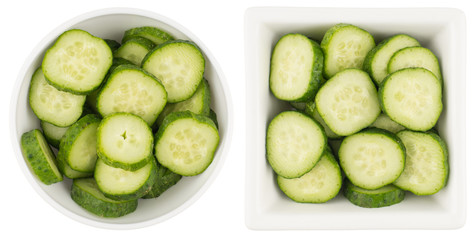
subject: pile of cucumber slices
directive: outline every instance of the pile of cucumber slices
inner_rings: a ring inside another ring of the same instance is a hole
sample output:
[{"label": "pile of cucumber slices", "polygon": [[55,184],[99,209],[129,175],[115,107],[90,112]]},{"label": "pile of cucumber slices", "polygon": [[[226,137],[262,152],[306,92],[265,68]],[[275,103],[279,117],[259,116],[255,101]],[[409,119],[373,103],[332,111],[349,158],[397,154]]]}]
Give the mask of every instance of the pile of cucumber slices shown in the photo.
[{"label": "pile of cucumber slices", "polygon": [[41,123],[41,129],[34,129],[21,135],[21,147],[27,164],[40,181],[48,185],[62,181],[63,176],[72,179],[71,196],[76,203],[91,213],[104,217],[119,217],[133,212],[137,207],[139,198],[155,198],[174,185],[184,176],[194,176],[204,172],[211,163],[220,140],[216,115],[210,108],[210,89],[207,81],[204,77],[205,59],[200,49],[192,41],[175,39],[172,35],[156,27],[146,26],[129,29],[125,32],[121,43],[114,40],[98,38],[81,29],[74,29],[63,32],[46,52],[41,65],[32,76],[29,89],[29,105]]},{"label": "pile of cucumber slices", "polygon": [[293,109],[279,113],[268,125],[266,137],[266,158],[277,176],[277,183],[283,193],[296,202],[321,203],[334,198],[340,192],[352,203],[360,207],[373,208],[389,206],[402,202],[407,191],[417,195],[433,195],[446,185],[449,171],[447,146],[435,128],[443,108],[443,81],[438,59],[429,49],[422,47],[416,39],[406,34],[397,34],[382,41],[376,45],[373,36],[362,28],[349,24],[337,24],[327,31],[319,44],[305,35],[290,32],[280,38],[274,47],[271,58],[269,84],[271,91],[276,98],[290,103]]}]

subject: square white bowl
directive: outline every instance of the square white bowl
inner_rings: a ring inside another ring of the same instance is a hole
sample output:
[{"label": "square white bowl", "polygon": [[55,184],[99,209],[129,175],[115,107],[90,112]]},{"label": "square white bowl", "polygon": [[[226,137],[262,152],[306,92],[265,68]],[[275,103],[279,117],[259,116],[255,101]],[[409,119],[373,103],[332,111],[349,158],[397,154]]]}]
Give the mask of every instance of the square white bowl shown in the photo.
[{"label": "square white bowl", "polygon": [[[465,14],[460,10],[447,8],[380,9],[350,8],[310,8],[263,7],[247,9],[245,16],[245,40],[247,107],[247,123],[246,201],[245,214],[247,228],[259,230],[306,229],[452,229],[461,227],[465,224],[466,212],[465,105],[466,65],[465,61],[466,39]],[[371,33],[377,43],[389,36],[400,33],[406,33],[418,39],[423,47],[431,49],[439,59],[444,80],[444,109],[437,126],[440,135],[448,143],[450,172],[447,186],[435,195],[429,196],[416,196],[408,193],[404,201],[393,206],[376,209],[369,209],[358,207],[352,204],[340,194],[329,202],[320,204],[305,204],[293,202],[282,193],[276,183],[276,176],[265,158],[265,140],[267,125],[276,114],[290,108],[288,104],[275,98],[269,90],[268,80],[271,52],[278,39],[285,34],[292,32],[301,33],[320,42],[326,30],[338,23],[349,23],[360,27]]]},{"label": "square white bowl", "polygon": [[[115,229],[132,229],[139,228],[162,222],[176,215],[191,205],[206,191],[218,174],[225,161],[225,156],[229,148],[232,131],[232,107],[231,98],[224,75],[221,70],[218,63],[204,43],[190,31],[171,19],[153,12],[131,8],[107,8],[86,13],[76,17],[60,25],[39,42],[25,62],[20,72],[12,94],[10,113],[10,125],[13,148],[17,157],[19,164],[32,186],[45,201],[62,213],[73,219],[86,224],[97,227]],[[98,37],[120,41],[125,31],[131,28],[141,26],[155,26],[168,32],[176,38],[193,41],[202,51],[206,61],[205,78],[209,81],[211,96],[211,107],[216,113],[219,124],[220,142],[213,161],[204,173],[193,177],[184,177],[175,185],[157,198],[151,199],[139,199],[139,205],[133,213],[117,218],[102,218],[87,212],[72,200],[70,196],[71,180],[65,178],[62,182],[49,185],[44,185],[32,174],[23,157],[20,147],[20,139],[22,134],[33,129],[40,128],[40,122],[29,107],[27,95],[32,74],[40,66],[44,53],[64,31],[75,28],[82,29]]]}]

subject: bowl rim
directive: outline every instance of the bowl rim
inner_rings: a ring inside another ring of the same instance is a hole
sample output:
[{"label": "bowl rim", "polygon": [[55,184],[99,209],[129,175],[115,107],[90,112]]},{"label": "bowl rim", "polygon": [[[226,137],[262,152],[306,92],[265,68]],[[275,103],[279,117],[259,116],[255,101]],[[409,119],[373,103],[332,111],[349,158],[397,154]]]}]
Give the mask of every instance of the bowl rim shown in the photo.
[{"label": "bowl rim", "polygon": [[[162,222],[175,216],[189,207],[200,198],[216,178],[224,164],[229,148],[233,132],[233,110],[232,97],[225,76],[218,63],[210,51],[202,41],[189,30],[177,22],[161,14],[147,10],[137,8],[117,7],[112,8],[104,8],[83,13],[72,18],[61,24],[45,35],[36,45],[27,57],[20,70],[13,88],[12,95],[10,99],[10,131],[12,147],[21,169],[33,189],[50,205],[63,214],[81,223],[95,227],[110,229],[134,229],[146,227]],[[60,34],[74,25],[95,17],[119,14],[136,15],[163,22],[179,31],[197,44],[204,53],[216,72],[218,78],[222,88],[226,109],[226,114],[222,116],[226,120],[226,131],[220,140],[221,154],[216,164],[215,168],[208,178],[194,195],[177,208],[161,216],[151,219],[134,223],[110,223],[97,221],[75,214],[57,202],[41,188],[39,181],[33,176],[26,163],[21,152],[20,141],[16,131],[17,127],[16,118],[20,90],[28,68],[33,64],[34,58],[43,52],[42,46],[47,46],[50,42],[55,40]]]}]

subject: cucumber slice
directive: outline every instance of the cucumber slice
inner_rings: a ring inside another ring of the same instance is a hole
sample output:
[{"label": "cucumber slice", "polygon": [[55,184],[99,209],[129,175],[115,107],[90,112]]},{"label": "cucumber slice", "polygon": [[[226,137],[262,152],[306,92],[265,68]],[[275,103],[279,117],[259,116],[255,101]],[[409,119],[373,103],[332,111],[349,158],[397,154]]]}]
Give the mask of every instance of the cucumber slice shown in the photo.
[{"label": "cucumber slice", "polygon": [[97,155],[102,158],[105,163],[114,167],[120,168],[133,171],[143,167],[150,162],[150,155],[152,154],[153,144],[153,135],[151,130],[147,123],[139,117],[135,115],[127,113],[117,113],[108,116],[101,121],[97,131]]},{"label": "cucumber slice", "polygon": [[94,178],[85,178],[81,179],[74,179],[71,190],[71,198],[80,206],[90,212],[96,215],[107,218],[113,218],[120,217],[126,215],[135,211],[138,205],[138,201],[137,199],[126,201],[118,201],[108,198],[100,191]]},{"label": "cucumber slice", "polygon": [[[147,199],[154,198],[158,198],[161,194],[176,184],[182,177],[182,176],[175,173],[171,171],[165,167],[157,163],[158,169],[158,175],[152,187],[148,193],[141,198]],[[156,161],[155,159],[152,161]]]},{"label": "cucumber slice", "polygon": [[441,113],[443,108],[442,97],[442,87],[441,83],[434,74],[427,70],[422,68],[406,68],[390,74],[383,82],[379,90],[379,96],[383,110],[392,120],[409,129],[419,131],[426,131],[435,126]]},{"label": "cucumber slice", "polygon": [[88,114],[80,119],[70,127],[68,129],[61,140],[57,158],[68,165],[73,170],[81,172],[93,172],[94,170],[97,157],[96,149],[97,129],[101,121],[99,117],[93,114]]},{"label": "cucumber slice", "polygon": [[41,120],[40,125],[42,130],[45,138],[47,142],[51,145],[56,148],[59,148],[61,138],[63,137],[69,127],[58,127],[50,123]]},{"label": "cucumber slice", "polygon": [[418,195],[431,195],[436,193],[442,189],[447,183],[449,173],[448,156],[448,151],[446,143],[434,132],[416,132],[408,130],[403,130],[397,134],[404,144],[407,150],[406,153],[406,166],[402,174],[394,183],[394,185]]},{"label": "cucumber slice", "polygon": [[115,40],[109,39],[103,39],[109,47],[111,50],[111,52],[115,52],[121,45],[120,43]]},{"label": "cucumber slice", "polygon": [[214,110],[210,108],[209,117],[214,123],[215,124],[217,129],[219,130],[219,125],[217,115],[215,111]]},{"label": "cucumber slice", "polygon": [[29,104],[34,113],[40,120],[48,122],[56,126],[62,127],[66,127],[71,125],[78,120],[82,113],[85,100],[85,96],[72,94],[58,90],[47,82],[41,69],[42,68],[38,68],[33,75],[30,83],[29,94]]},{"label": "cucumber slice", "polygon": [[285,111],[274,117],[267,128],[266,139],[266,153],[267,159],[273,170],[279,175],[285,178],[298,178],[311,170],[319,160],[324,151],[327,144],[327,140],[323,128],[314,120],[308,116],[302,113],[293,111]]},{"label": "cucumber slice", "polygon": [[141,66],[142,61],[145,56],[148,52],[154,48],[155,44],[151,41],[145,38],[139,37],[134,37],[123,43],[121,47],[114,53],[114,57],[118,58],[122,58],[127,60],[138,66]]},{"label": "cucumber slice", "polygon": [[388,63],[395,52],[399,50],[407,47],[420,46],[418,41],[412,37],[405,34],[399,34],[386,39],[380,43],[368,53],[366,57],[363,65],[363,69],[370,74],[373,79],[377,85],[380,85],[381,83],[388,74]]},{"label": "cucumber slice", "polygon": [[159,79],[163,84],[168,94],[167,101],[173,103],[179,102],[188,99],[193,95],[202,79],[205,67],[205,60],[199,48],[193,42],[182,40],[175,40],[160,45],[155,48],[146,55],[142,64],[143,69],[151,73]]},{"label": "cucumber slice", "polygon": [[311,99],[315,96],[319,85],[322,80],[323,58],[323,53],[319,45],[314,41],[301,34],[287,34],[280,39],[275,46],[272,55],[271,60],[269,84],[272,92],[276,98],[287,101],[307,101]]},{"label": "cucumber slice", "polygon": [[405,196],[405,192],[399,188],[391,184],[374,190],[370,190],[364,189],[354,185],[347,179],[345,179],[343,187],[343,195],[352,203],[357,206],[367,208],[377,208],[389,206],[399,203],[404,200]]},{"label": "cucumber slice", "polygon": [[438,60],[436,56],[428,49],[423,47],[408,47],[398,51],[393,55],[389,61],[388,66],[388,73],[392,73],[405,68],[412,68],[417,67],[424,68],[430,71],[442,82],[442,77]]},{"label": "cucumber slice", "polygon": [[366,31],[358,27],[353,25],[340,23],[329,29],[325,34],[321,42],[321,47],[325,56],[324,61],[324,76],[327,80],[337,73],[345,69],[352,68],[362,69],[365,58],[367,54],[375,45],[372,35]]},{"label": "cucumber slice", "polygon": [[396,133],[400,131],[405,129],[404,127],[390,119],[386,114],[382,113],[378,116],[378,118],[369,126],[372,127],[383,129],[389,131],[393,133]]},{"label": "cucumber slice", "polygon": [[168,103],[158,117],[155,123],[157,127],[162,123],[164,118],[169,114],[173,112],[186,111],[190,111],[196,114],[209,115],[210,109],[210,92],[208,83],[206,79],[202,79],[202,80],[196,91],[191,98],[181,102],[175,103]]},{"label": "cucumber slice", "polygon": [[315,101],[318,112],[330,129],[336,134],[342,136],[347,136],[357,132],[373,123],[381,112],[377,91],[371,79],[367,73],[361,70],[355,69],[347,69],[338,73],[324,84],[316,95]]},{"label": "cucumber slice", "polygon": [[30,169],[39,180],[43,183],[47,185],[62,181],[63,177],[57,168],[55,161],[55,157],[52,151],[40,130],[36,129],[22,134],[21,141],[21,147],[23,155]]},{"label": "cucumber slice", "polygon": [[87,94],[99,87],[112,63],[112,54],[111,50],[107,44],[103,39],[94,36],[83,30],[74,29],[67,31],[60,35],[53,46],[47,50],[42,63],[43,72],[48,82],[58,89],[78,94]]},{"label": "cucumber slice", "polygon": [[150,127],[153,124],[164,107],[167,101],[167,93],[161,83],[152,75],[137,67],[130,65],[120,65],[114,69],[104,86],[99,93],[97,97],[97,108],[100,114],[105,117],[117,112],[125,112],[134,114],[144,119]]},{"label": "cucumber slice", "polygon": [[[293,102],[293,101],[288,103],[295,109],[301,111],[305,111],[306,107],[306,106],[308,102]],[[311,102],[313,102],[312,100]]]},{"label": "cucumber slice", "polygon": [[206,116],[195,114],[189,111],[175,112],[170,114],[165,118],[156,135],[155,156],[160,164],[168,168],[175,173],[185,176],[192,176],[197,175],[206,170],[213,160],[215,152],[219,142],[219,133],[213,121]]},{"label": "cucumber slice", "polygon": [[359,187],[370,190],[380,188],[393,182],[400,176],[405,166],[405,147],[399,138],[394,134],[386,130],[371,128],[344,138],[339,149],[339,156],[340,164],[348,179],[354,184]]},{"label": "cucumber slice", "polygon": [[308,203],[321,203],[326,202],[334,198],[338,194],[342,184],[342,178],[339,165],[329,150],[323,152],[323,154],[321,158],[309,172],[298,178],[288,179],[281,176],[277,176],[277,182],[280,188],[288,197],[297,202]]},{"label": "cucumber slice", "polygon": [[57,166],[59,170],[62,174],[68,178],[73,179],[81,178],[92,177],[94,173],[92,172],[82,172],[74,170],[66,163],[68,162],[63,162],[63,160],[59,158],[57,158]]},{"label": "cucumber slice", "polygon": [[342,137],[332,131],[325,122],[318,112],[316,108],[316,105],[314,101],[309,101],[311,102],[307,102],[304,110],[306,114],[307,114],[312,117],[318,122],[321,124],[324,130],[327,137],[331,139],[337,139]]},{"label": "cucumber slice", "polygon": [[158,45],[164,43],[168,41],[174,40],[174,37],[172,35],[165,31],[156,27],[148,26],[141,26],[143,27],[138,27],[130,29],[126,31],[125,32],[123,37],[122,42],[123,43],[127,42],[129,39],[138,37],[142,37],[152,41],[154,44]]},{"label": "cucumber slice", "polygon": [[[103,160],[100,156],[97,161],[95,170],[94,177],[101,192],[103,192],[106,197],[116,200],[131,200],[140,198],[149,192],[156,180],[155,180],[158,175],[158,170],[154,161],[150,161],[144,166],[134,171],[130,171],[108,165]],[[149,159],[153,158],[152,155]]]}]

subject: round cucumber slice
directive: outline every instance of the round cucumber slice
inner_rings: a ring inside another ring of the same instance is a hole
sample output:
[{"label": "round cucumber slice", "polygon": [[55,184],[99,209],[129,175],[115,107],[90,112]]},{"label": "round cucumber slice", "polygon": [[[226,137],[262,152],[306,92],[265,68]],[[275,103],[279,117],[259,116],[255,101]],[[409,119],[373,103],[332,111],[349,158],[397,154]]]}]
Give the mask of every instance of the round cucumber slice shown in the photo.
[{"label": "round cucumber slice", "polygon": [[138,205],[138,201],[137,199],[125,201],[118,201],[108,198],[100,191],[94,178],[84,178],[80,179],[74,179],[71,190],[71,198],[80,206],[90,212],[98,216],[109,218],[115,218],[123,216],[135,211]]},{"label": "round cucumber slice", "polygon": [[213,121],[206,116],[195,114],[189,111],[175,112],[170,114],[165,118],[156,135],[155,155],[159,163],[177,174],[185,176],[192,176],[197,175],[206,170],[213,160],[215,152],[219,142],[219,133]]},{"label": "round cucumber slice", "polygon": [[[162,165],[161,165],[157,163],[158,169],[158,175],[150,190],[147,194],[142,197],[142,198],[146,199],[155,198],[159,197],[159,196],[174,185],[180,180],[181,180],[182,176],[171,171]],[[154,161],[156,161],[155,158]]]},{"label": "round cucumber slice", "polygon": [[150,26],[141,26],[143,27],[139,27],[128,29],[130,30],[125,31],[122,41],[123,44],[132,38],[138,37],[142,37],[151,40],[154,44],[158,45],[164,43],[168,41],[174,40],[174,37],[172,35],[165,31],[156,27]]},{"label": "round cucumber slice", "polygon": [[48,82],[52,85],[59,89],[77,94],[87,94],[99,87],[112,63],[112,53],[110,48],[103,39],[93,36],[85,31],[77,29],[73,29],[67,31],[60,35],[53,46],[48,49],[43,60],[42,65],[43,72]]},{"label": "round cucumber slice", "polygon": [[405,68],[416,68],[414,67],[424,68],[430,71],[442,82],[442,75],[440,69],[439,62],[437,58],[432,51],[426,48],[418,46],[413,47],[409,47],[401,49],[394,54],[389,61],[388,66],[388,73],[392,73]]},{"label": "round cucumber slice", "polygon": [[151,130],[147,123],[139,117],[135,115],[127,113],[115,113],[103,119],[100,124],[97,131],[97,150],[98,156],[103,158],[103,161],[109,165],[127,170],[136,170],[144,166],[150,162],[150,155],[152,154],[153,144],[153,135]]},{"label": "round cucumber slice", "polygon": [[405,129],[404,127],[390,119],[386,114],[382,113],[378,116],[378,118],[369,126],[372,127],[378,128],[382,129],[387,130],[393,133],[396,133],[400,131]]},{"label": "round cucumber slice", "polygon": [[151,41],[145,38],[139,37],[135,37],[130,39],[119,47],[115,53],[114,51],[114,57],[118,58],[122,58],[127,60],[138,66],[141,66],[142,61],[148,52],[154,48],[155,44]]},{"label": "round cucumber slice", "polygon": [[34,128],[34,130],[24,133],[21,138],[21,147],[23,155],[30,169],[38,179],[42,182],[47,185],[62,181],[63,179],[62,175],[59,171],[56,165],[55,161],[55,157],[52,151],[40,130]]},{"label": "round cucumber slice", "polygon": [[449,173],[448,156],[448,151],[447,146],[443,140],[434,132],[416,132],[408,130],[401,131],[396,135],[400,138],[406,147],[406,166],[400,177],[394,182],[394,185],[418,195],[431,195],[436,193],[442,189],[447,183]]},{"label": "round cucumber slice", "polygon": [[310,171],[319,160],[324,151],[327,144],[327,139],[321,126],[314,120],[308,116],[302,113],[293,111],[287,111],[279,114],[273,118],[268,127],[266,137],[266,153],[267,159],[273,170],[279,175],[285,178],[297,178]]},{"label": "round cucumber slice", "polygon": [[380,188],[393,182],[400,176],[405,166],[405,147],[399,138],[394,134],[388,131],[374,128],[368,129],[344,138],[339,149],[339,156],[340,164],[348,179],[354,184],[359,187],[370,190]]},{"label": "round cucumber slice", "polygon": [[63,137],[69,127],[58,127],[50,123],[41,120],[40,124],[45,138],[50,145],[56,148],[59,148],[61,138]]},{"label": "round cucumber slice", "polygon": [[328,150],[323,153],[321,158],[313,168],[309,172],[298,178],[288,179],[281,176],[277,176],[277,182],[280,188],[288,197],[297,202],[308,203],[321,203],[326,202],[334,198],[338,194],[342,184],[342,178],[339,166],[332,154]]},{"label": "round cucumber slice", "polygon": [[345,179],[343,187],[343,195],[352,203],[357,206],[368,208],[377,208],[389,206],[399,203],[404,200],[405,196],[405,191],[391,184],[385,186],[374,190],[369,190],[358,187],[353,184],[347,179]]}]

